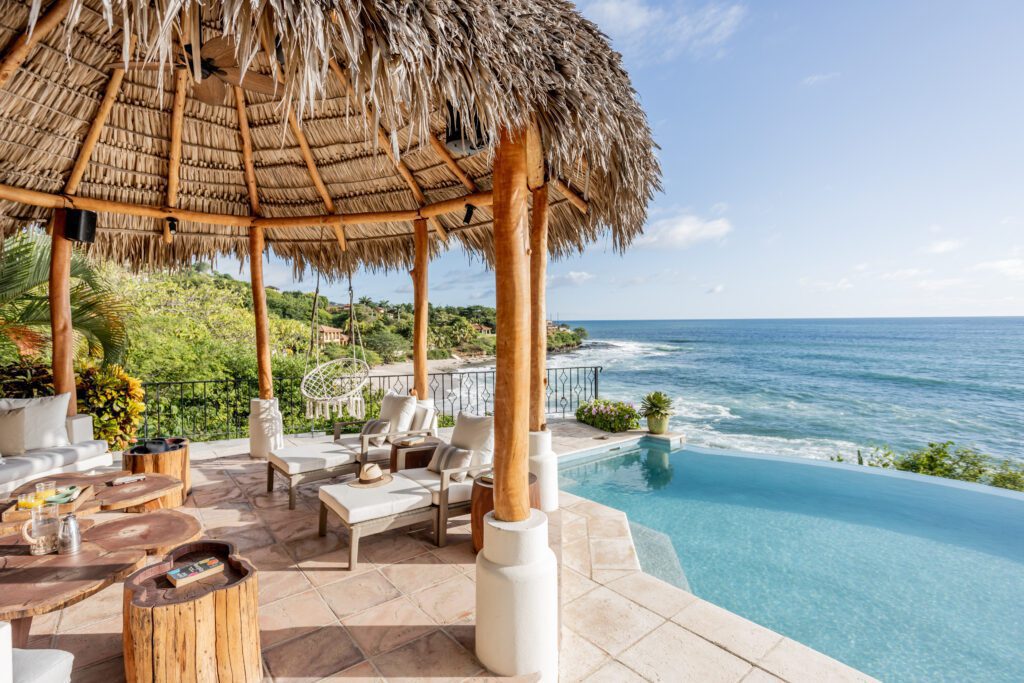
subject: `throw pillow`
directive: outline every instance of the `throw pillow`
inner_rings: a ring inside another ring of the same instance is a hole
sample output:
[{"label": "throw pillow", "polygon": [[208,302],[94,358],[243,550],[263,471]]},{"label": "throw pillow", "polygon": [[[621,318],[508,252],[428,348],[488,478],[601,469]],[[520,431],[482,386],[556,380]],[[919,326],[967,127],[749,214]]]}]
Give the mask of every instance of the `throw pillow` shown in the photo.
[{"label": "throw pillow", "polygon": [[[473,456],[471,451],[446,444],[440,444],[436,448],[426,470],[439,474],[443,470],[464,468],[469,466]],[[461,482],[466,479],[467,473],[461,472],[451,475],[451,481]]]},{"label": "throw pillow", "polygon": [[23,440],[11,454],[19,454],[30,450],[68,446],[69,442],[66,428],[67,410],[71,396],[70,392],[57,395],[24,399],[0,399],[0,410],[24,408],[24,429],[21,435]]},{"label": "throw pillow", "polygon": [[371,437],[368,442],[371,446],[382,446],[385,440],[385,435],[389,430],[390,424],[390,420],[375,419],[377,420],[368,420],[363,426],[360,431],[361,435],[378,434],[382,436]]},{"label": "throw pillow", "polygon": [[0,411],[0,453],[8,455],[16,455],[24,453],[25,408],[14,408]]},{"label": "throw pillow", "polygon": [[459,412],[450,441],[452,445],[473,451],[473,465],[483,465],[490,464],[493,458],[493,416],[480,416]]}]

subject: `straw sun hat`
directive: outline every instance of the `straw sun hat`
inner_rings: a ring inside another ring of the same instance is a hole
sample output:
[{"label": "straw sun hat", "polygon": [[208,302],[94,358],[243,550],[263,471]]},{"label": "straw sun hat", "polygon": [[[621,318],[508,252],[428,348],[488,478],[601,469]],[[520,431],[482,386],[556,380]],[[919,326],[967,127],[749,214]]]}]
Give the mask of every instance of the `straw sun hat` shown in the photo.
[{"label": "straw sun hat", "polygon": [[359,488],[370,488],[380,486],[386,484],[392,480],[392,476],[390,473],[384,474],[378,464],[372,463],[362,465],[357,479],[349,483],[349,486]]}]

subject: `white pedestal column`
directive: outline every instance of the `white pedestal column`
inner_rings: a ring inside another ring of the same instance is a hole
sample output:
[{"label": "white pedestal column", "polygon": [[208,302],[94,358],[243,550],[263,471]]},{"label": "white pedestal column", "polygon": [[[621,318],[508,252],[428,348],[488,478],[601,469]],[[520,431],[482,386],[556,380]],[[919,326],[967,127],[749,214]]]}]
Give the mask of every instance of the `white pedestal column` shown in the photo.
[{"label": "white pedestal column", "polygon": [[548,430],[537,432],[529,432],[529,471],[537,477],[540,496],[540,509],[545,512],[551,512],[557,510],[559,506],[557,456],[552,449],[552,433]]},{"label": "white pedestal column", "polygon": [[482,664],[495,673],[506,676],[540,674],[542,682],[555,683],[558,679],[558,611],[557,560],[548,545],[547,515],[540,511],[532,509],[530,519],[518,522],[503,522],[496,519],[492,511],[484,517],[484,547],[477,557],[476,570],[476,653]]},{"label": "white pedestal column", "polygon": [[272,450],[284,448],[283,421],[277,398],[272,399],[251,399],[250,406],[249,426],[250,436],[250,457],[260,459],[266,459]]}]

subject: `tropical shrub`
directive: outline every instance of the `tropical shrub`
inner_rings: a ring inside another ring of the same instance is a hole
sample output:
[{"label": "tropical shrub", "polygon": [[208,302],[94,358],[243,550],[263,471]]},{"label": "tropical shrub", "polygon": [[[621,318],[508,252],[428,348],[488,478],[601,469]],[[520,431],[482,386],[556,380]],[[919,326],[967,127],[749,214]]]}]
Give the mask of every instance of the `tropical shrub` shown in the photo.
[{"label": "tropical shrub", "polygon": [[140,381],[126,373],[121,367],[114,365],[103,366],[87,365],[77,372],[77,390],[79,410],[93,416],[94,438],[106,440],[112,450],[125,450],[134,439],[145,411],[144,392]]},{"label": "tropical shrub", "polygon": [[[134,439],[145,409],[144,394],[140,381],[126,373],[120,366],[87,364],[76,370],[78,412],[92,415],[95,438],[106,440],[112,450],[123,450]],[[47,362],[22,360],[17,362],[0,366],[0,397],[21,398],[54,395],[52,370]]]},{"label": "tropical shrub", "polygon": [[621,432],[639,428],[640,415],[632,404],[608,400],[596,399],[579,406],[575,414],[578,421],[608,432]]},{"label": "tropical shrub", "polygon": [[[900,454],[887,446],[877,447],[865,457],[859,449],[856,455],[856,462],[860,465],[911,472],[963,481],[980,483],[1024,492],[1024,465],[1008,461],[997,462],[994,458],[964,446],[957,447],[953,441],[929,443],[926,447]],[[840,454],[830,459],[834,461],[845,462],[846,458]]]}]

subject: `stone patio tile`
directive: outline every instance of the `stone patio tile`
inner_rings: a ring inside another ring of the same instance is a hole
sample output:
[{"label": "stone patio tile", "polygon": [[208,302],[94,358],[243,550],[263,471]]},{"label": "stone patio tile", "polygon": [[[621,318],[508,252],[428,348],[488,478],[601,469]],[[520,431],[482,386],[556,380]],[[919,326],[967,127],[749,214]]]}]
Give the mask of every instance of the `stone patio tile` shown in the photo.
[{"label": "stone patio tile", "polygon": [[307,509],[299,509],[291,510],[285,508],[269,508],[261,510],[257,513],[278,541],[292,541],[305,537],[316,536],[318,532],[318,515]]},{"label": "stone patio tile", "polygon": [[742,679],[741,683],[785,683],[783,680],[759,668],[755,667]]},{"label": "stone patio tile", "polygon": [[562,555],[561,559],[564,566],[576,571],[586,577],[591,577],[591,568],[590,545],[589,541],[585,538],[574,542],[562,545]]},{"label": "stone patio tile", "polygon": [[394,563],[421,554],[430,548],[430,544],[411,536],[403,530],[379,534],[360,540],[360,560],[365,560],[377,564]]},{"label": "stone patio tile", "polygon": [[258,569],[259,603],[266,604],[307,590],[313,586],[297,565],[282,544],[276,544],[245,552],[245,557]]},{"label": "stone patio tile", "polygon": [[71,679],[72,683],[121,683],[125,682],[124,661],[122,655],[118,657],[82,668],[77,668],[73,671]]},{"label": "stone patio tile", "polygon": [[347,546],[301,562],[297,565],[312,585],[316,587],[320,587],[370,571],[375,571],[375,565],[368,562],[359,562],[354,570],[348,571],[349,552]]},{"label": "stone patio tile", "polygon": [[323,598],[338,617],[342,619],[400,596],[400,592],[377,571],[369,571],[328,585],[318,589]]},{"label": "stone patio tile", "polygon": [[258,490],[249,491],[249,499],[255,509],[277,509],[282,508],[287,509],[289,502],[288,490],[284,488],[279,488],[271,493],[265,491],[265,481]]},{"label": "stone patio tile", "polygon": [[576,504],[572,505],[570,509],[574,512],[589,517],[608,517],[619,518],[624,514],[620,511],[586,499],[581,499]]},{"label": "stone patio tile", "polygon": [[561,632],[561,639],[559,657],[559,683],[575,683],[583,680],[612,659],[605,652],[582,637],[569,628],[563,628]]},{"label": "stone patio tile", "polygon": [[261,644],[263,648],[271,647],[277,643],[306,634],[335,622],[336,618],[333,612],[325,603],[318,592],[314,590],[309,590],[303,593],[286,598],[270,604],[259,606],[259,622],[261,633]]},{"label": "stone patio tile", "polygon": [[372,663],[384,677],[392,679],[420,678],[426,674],[434,681],[459,681],[481,672],[483,668],[472,654],[468,652],[443,631],[439,630],[395,650],[373,658]]},{"label": "stone patio tile", "polygon": [[597,538],[591,538],[590,543],[591,570],[608,569],[631,570],[640,570],[640,564],[632,541],[628,538],[617,539]]},{"label": "stone patio tile", "polygon": [[[121,618],[123,607],[123,584],[119,582],[113,584],[84,600],[63,609],[58,629],[60,633],[71,631],[113,617]],[[35,621],[31,632],[35,633]]]},{"label": "stone patio tile", "polygon": [[585,679],[585,683],[644,683],[645,679],[632,670],[617,661],[610,661]]},{"label": "stone patio tile", "polygon": [[317,533],[315,528],[311,535],[285,541],[284,545],[295,559],[299,562],[331,552],[340,548],[344,548],[346,553],[348,552],[348,537],[347,532],[329,528],[325,536],[320,537]]},{"label": "stone patio tile", "polygon": [[445,624],[454,623],[465,619],[473,615],[475,610],[475,583],[465,576],[461,574],[433,586],[421,590],[411,595],[412,599],[422,610],[439,624]]},{"label": "stone patio tile", "polygon": [[603,516],[590,518],[588,524],[588,531],[591,539],[599,538],[602,539],[631,539],[631,535],[626,515],[620,516]]},{"label": "stone patio tile", "polygon": [[339,624],[334,624],[271,648],[264,650],[264,659],[269,673],[278,681],[314,681],[350,668],[365,659],[345,629]]},{"label": "stone patio tile", "polygon": [[559,506],[562,508],[566,508],[579,502],[583,499],[573,494],[559,490]]},{"label": "stone patio tile", "polygon": [[563,607],[563,624],[613,656],[617,655],[663,623],[663,618],[605,587],[598,587]]},{"label": "stone patio tile", "polygon": [[836,683],[874,681],[874,679],[842,663],[793,640],[784,638],[763,657],[757,661],[758,666],[777,676],[793,683]]},{"label": "stone patio tile", "polygon": [[588,536],[588,529],[587,518],[582,515],[566,510],[562,510],[561,541],[564,544],[586,539]]},{"label": "stone patio tile", "polygon": [[443,547],[430,546],[432,553],[444,562],[460,566],[464,571],[471,567],[475,567],[476,561],[476,554],[473,549],[471,540],[459,543],[449,543]]},{"label": "stone patio tile", "polygon": [[364,662],[322,679],[317,683],[332,683],[342,681],[346,683],[374,683],[383,682],[384,680],[369,661]]},{"label": "stone patio tile", "polygon": [[244,554],[254,549],[274,544],[275,539],[265,527],[256,525],[245,528],[221,527],[205,528],[204,537],[219,540],[229,541],[235,545],[236,550]]},{"label": "stone patio tile", "polygon": [[446,632],[469,652],[475,652],[475,619],[471,618],[453,624],[449,624],[443,627]]},{"label": "stone patio tile", "polygon": [[619,660],[647,680],[675,683],[737,683],[751,670],[750,664],[672,622],[667,622],[646,636],[619,656]]},{"label": "stone patio tile", "polygon": [[638,571],[617,579],[606,584],[609,588],[666,618],[670,618],[698,599],[694,595],[647,574]]},{"label": "stone patio tile", "polygon": [[342,622],[356,642],[366,655],[372,657],[394,649],[434,631],[438,628],[434,620],[427,615],[405,595],[346,618]]},{"label": "stone patio tile", "polygon": [[405,594],[409,594],[456,576],[460,574],[460,568],[456,565],[445,563],[429,551],[424,553],[404,560],[398,563],[391,564],[381,567],[381,571],[389,581]]},{"label": "stone patio tile", "polygon": [[567,567],[561,567],[561,581],[560,585],[561,597],[561,602],[565,604],[577,598],[595,588],[599,585],[581,574]]},{"label": "stone patio tile", "polygon": [[75,630],[58,634],[54,640],[54,647],[72,653],[75,659],[74,663],[76,667],[85,667],[109,659],[121,656],[123,650],[122,631],[122,616],[118,616],[80,627]]},{"label": "stone patio tile", "polygon": [[635,573],[636,569],[592,569],[591,574],[591,579],[600,584],[604,585],[628,575]]},{"label": "stone patio tile", "polygon": [[783,637],[779,634],[704,600],[697,599],[671,619],[691,631],[749,661],[756,661],[769,652]]}]

